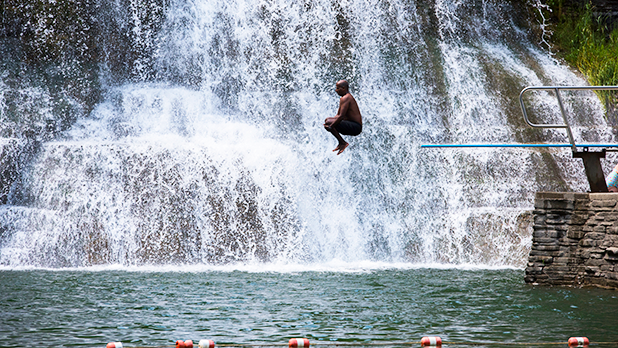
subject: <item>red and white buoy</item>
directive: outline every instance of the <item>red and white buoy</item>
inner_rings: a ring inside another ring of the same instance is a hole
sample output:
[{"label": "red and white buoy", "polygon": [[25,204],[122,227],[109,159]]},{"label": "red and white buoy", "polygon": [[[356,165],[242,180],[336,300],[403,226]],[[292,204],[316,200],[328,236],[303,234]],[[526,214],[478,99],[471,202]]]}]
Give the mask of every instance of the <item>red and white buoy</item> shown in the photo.
[{"label": "red and white buoy", "polygon": [[308,347],[310,346],[310,343],[308,339],[304,338],[293,338],[289,340],[289,348]]},{"label": "red and white buoy", "polygon": [[442,345],[442,341],[440,337],[434,336],[426,336],[421,339],[421,346],[426,347],[426,346],[439,347]]},{"label": "red and white buoy", "polygon": [[176,348],[193,348],[193,341],[191,340],[181,341],[183,340],[177,340],[176,343]]},{"label": "red and white buoy", "polygon": [[109,342],[106,346],[106,348],[123,348],[123,346],[121,342]]},{"label": "red and white buoy", "polygon": [[568,346],[571,347],[587,347],[589,344],[589,339],[586,337],[572,337],[568,339]]},{"label": "red and white buoy", "polygon": [[203,339],[199,341],[199,348],[214,348],[215,346],[215,342],[212,340]]}]

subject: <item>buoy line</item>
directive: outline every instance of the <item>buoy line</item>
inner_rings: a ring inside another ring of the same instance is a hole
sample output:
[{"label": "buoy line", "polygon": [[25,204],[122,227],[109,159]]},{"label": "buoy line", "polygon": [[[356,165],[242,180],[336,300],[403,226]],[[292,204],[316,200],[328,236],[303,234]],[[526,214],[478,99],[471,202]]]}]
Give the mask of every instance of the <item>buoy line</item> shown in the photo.
[{"label": "buoy line", "polygon": [[[443,341],[442,344],[446,345],[491,346],[544,346],[567,345],[567,342],[467,342]],[[420,341],[414,342],[403,342],[381,343],[360,343],[362,342],[354,343],[345,342],[337,343],[316,343],[311,345],[315,347],[322,346],[389,346],[420,345]],[[218,344],[219,347],[266,347],[287,346],[287,344],[273,343],[248,344],[236,343],[231,343],[229,344]],[[164,345],[162,346],[122,346],[125,348],[175,348],[177,345]],[[616,342],[595,342],[590,344],[591,346],[608,345],[614,345],[618,346],[618,341]]]},{"label": "buoy line", "polygon": [[[330,347],[343,346],[357,347],[366,346],[404,346],[419,345],[422,347],[441,347],[443,344],[457,346],[546,346],[567,345],[571,348],[578,347],[587,347],[591,344],[587,337],[570,337],[567,342],[563,341],[559,342],[499,342],[463,341],[442,341],[440,337],[434,336],[424,337],[419,341],[401,341],[379,342],[330,342],[318,341],[311,344],[307,338],[296,338],[290,339],[288,343],[226,343],[216,344],[219,347],[270,347],[287,346],[290,348],[310,348],[310,345],[315,346],[332,346]],[[130,348],[194,348],[193,340],[184,341],[180,340],[174,345],[152,346],[133,346]],[[213,340],[200,340],[198,348],[215,348],[215,343]],[[124,348],[121,342],[109,342],[106,348]],[[595,342],[591,345],[613,345],[618,346],[618,342]]]}]

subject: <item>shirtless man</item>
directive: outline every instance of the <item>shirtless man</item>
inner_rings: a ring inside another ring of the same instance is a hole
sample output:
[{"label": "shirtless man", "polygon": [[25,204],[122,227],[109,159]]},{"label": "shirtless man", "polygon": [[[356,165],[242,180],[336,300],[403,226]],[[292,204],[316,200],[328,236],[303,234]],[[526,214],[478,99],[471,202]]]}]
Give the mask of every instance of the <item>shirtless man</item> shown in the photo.
[{"label": "shirtless man", "polygon": [[341,134],[354,136],[359,135],[362,131],[362,118],[356,101],[349,92],[349,85],[347,81],[343,80],[337,82],[335,92],[341,96],[339,108],[336,116],[327,118],[324,124],[324,128],[335,136],[338,141],[338,146],[332,151],[338,151],[337,155],[341,154],[349,145],[341,136]]}]

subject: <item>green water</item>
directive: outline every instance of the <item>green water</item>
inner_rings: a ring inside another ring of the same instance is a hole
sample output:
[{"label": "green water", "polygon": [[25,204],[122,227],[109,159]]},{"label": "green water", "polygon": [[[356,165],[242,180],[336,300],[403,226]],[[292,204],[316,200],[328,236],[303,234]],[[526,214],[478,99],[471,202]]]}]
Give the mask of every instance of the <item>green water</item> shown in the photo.
[{"label": "green water", "polygon": [[230,270],[173,271],[107,270],[0,270],[0,347],[17,347],[103,346],[109,341],[122,341],[125,346],[172,346],[177,339],[212,339],[219,343],[285,343],[291,337],[307,337],[315,344],[322,342],[355,342],[363,344],[394,342],[392,346],[406,346],[400,342],[417,342],[425,335],[438,335],[445,341],[462,343],[449,346],[469,346],[463,343],[486,342],[566,342],[570,336],[586,336],[593,342],[618,342],[618,292],[598,289],[547,288],[530,286],[523,282],[523,270],[495,270],[410,268],[340,271],[263,272]]}]

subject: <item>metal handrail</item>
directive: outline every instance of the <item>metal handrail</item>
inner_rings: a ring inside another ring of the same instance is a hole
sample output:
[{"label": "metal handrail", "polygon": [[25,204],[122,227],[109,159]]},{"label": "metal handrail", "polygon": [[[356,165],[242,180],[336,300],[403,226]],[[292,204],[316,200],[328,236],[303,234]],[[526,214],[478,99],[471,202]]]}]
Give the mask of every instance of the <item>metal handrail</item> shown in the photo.
[{"label": "metal handrail", "polygon": [[[520,93],[519,100],[523,115],[526,122],[529,126],[536,128],[565,128],[567,132],[567,135],[573,151],[576,151],[576,146],[572,132],[569,124],[566,115],[560,94],[560,90],[618,90],[618,86],[531,86],[523,89]],[[564,124],[537,124],[530,122],[526,110],[523,100],[524,93],[531,90],[554,90],[556,94],[557,99]]]}]

